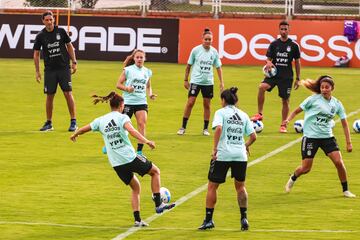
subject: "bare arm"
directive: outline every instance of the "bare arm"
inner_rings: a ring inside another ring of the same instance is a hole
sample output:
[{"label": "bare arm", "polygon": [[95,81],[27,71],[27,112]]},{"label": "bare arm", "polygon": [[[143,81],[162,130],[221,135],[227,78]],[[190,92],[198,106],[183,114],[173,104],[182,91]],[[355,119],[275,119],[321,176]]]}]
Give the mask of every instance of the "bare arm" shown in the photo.
[{"label": "bare arm", "polygon": [[184,87],[187,89],[189,89],[190,86],[189,81],[189,76],[191,68],[192,65],[187,64],[185,72],[184,83]]},{"label": "bare arm", "polygon": [[295,82],[294,83],[294,88],[295,90],[298,89],[299,85],[300,75],[301,64],[300,59],[296,59],[295,62],[296,78]]},{"label": "bare arm", "polygon": [[89,123],[88,125],[86,125],[75,131],[75,132],[72,136],[71,134],[70,141],[71,139],[74,143],[75,142],[78,136],[88,132],[91,131],[91,128]]},{"label": "bare arm", "polygon": [[220,86],[220,91],[221,93],[224,89],[223,75],[222,68],[220,67],[215,70],[217,70],[218,78],[219,76]]},{"label": "bare arm", "polygon": [[345,119],[341,119],[341,121],[344,133],[346,140],[347,151],[350,152],[352,151],[352,145],[351,140],[350,133],[347,120]]},{"label": "bare arm", "polygon": [[74,48],[71,42],[70,42],[66,44],[67,50],[71,59],[72,63],[71,67],[72,71],[72,75],[73,74],[76,72],[77,68],[77,64],[76,57],[75,53]]},{"label": "bare arm", "polygon": [[155,100],[155,98],[158,96],[152,92],[151,81],[151,79],[149,79],[146,86],[147,90],[147,93],[150,98],[150,99]]},{"label": "bare arm", "polygon": [[34,62],[35,66],[36,74],[36,80],[39,84],[41,80],[40,66],[39,68],[40,60],[40,51],[38,50],[34,50],[33,57]]},{"label": "bare arm", "polygon": [[245,145],[247,153],[250,155],[250,151],[249,147],[256,141],[257,137],[256,133],[255,132],[251,134],[250,134],[249,138],[246,142]]},{"label": "bare arm", "polygon": [[219,141],[222,131],[222,126],[217,126],[215,130],[214,137],[214,142],[212,154],[212,159],[215,160],[217,159],[217,148]]},{"label": "bare arm", "polygon": [[121,90],[124,91],[129,92],[133,92],[134,90],[134,88],[130,86],[125,86],[125,84],[124,84],[126,80],[125,71],[124,69],[123,71],[119,77],[118,80],[116,87]]},{"label": "bare arm", "polygon": [[154,142],[147,139],[140,133],[134,128],[130,122],[126,122],[124,125],[124,127],[130,134],[132,136],[138,140],[138,141],[146,144],[152,149],[156,148],[155,147],[155,143]]},{"label": "bare arm", "polygon": [[303,111],[299,106],[298,108],[297,108],[290,114],[286,120],[284,120],[282,124],[285,125],[287,125],[295,116]]}]

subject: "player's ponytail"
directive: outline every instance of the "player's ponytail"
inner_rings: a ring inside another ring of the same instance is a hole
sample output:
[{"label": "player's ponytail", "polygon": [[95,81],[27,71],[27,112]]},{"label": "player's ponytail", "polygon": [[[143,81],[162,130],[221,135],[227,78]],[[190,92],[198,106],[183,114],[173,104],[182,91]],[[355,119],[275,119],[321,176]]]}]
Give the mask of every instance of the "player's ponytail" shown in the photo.
[{"label": "player's ponytail", "polygon": [[229,89],[224,90],[221,94],[221,99],[225,99],[223,100],[229,105],[234,105],[238,102],[238,98],[236,93],[237,93],[238,88],[236,87],[232,87]]},{"label": "player's ponytail", "polygon": [[145,56],[145,52],[144,51],[139,49],[135,49],[132,53],[132,54],[127,56],[123,64],[123,66],[124,68],[135,63],[134,58],[135,54],[138,52],[140,52],[144,54]]},{"label": "player's ponytail", "polygon": [[110,101],[110,106],[113,108],[118,108],[124,101],[124,99],[120,95],[113,91],[114,92],[112,92],[106,96],[102,96],[94,95],[91,97],[95,99],[93,101],[94,105],[95,105],[100,102],[102,103],[106,102],[106,103]]},{"label": "player's ponytail", "polygon": [[333,80],[331,76],[326,75],[320,76],[316,81],[311,79],[301,80],[300,84],[304,86],[308,89],[315,93],[321,94],[321,90],[320,87],[322,82],[326,82],[330,84],[332,86],[332,90],[334,89],[334,85],[335,85]]}]

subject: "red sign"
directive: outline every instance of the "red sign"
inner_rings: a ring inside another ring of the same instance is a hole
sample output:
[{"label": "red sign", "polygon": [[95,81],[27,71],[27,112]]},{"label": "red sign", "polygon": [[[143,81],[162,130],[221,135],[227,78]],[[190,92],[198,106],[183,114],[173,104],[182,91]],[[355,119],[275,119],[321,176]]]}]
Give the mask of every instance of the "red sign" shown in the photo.
[{"label": "red sign", "polygon": [[[191,50],[195,46],[201,44],[202,40],[202,35],[204,28],[210,28],[214,36],[213,46],[218,50],[221,59],[224,64],[257,65],[264,65],[266,57],[265,55],[270,42],[277,38],[279,33],[279,29],[278,25],[281,20],[272,20],[262,19],[257,20],[235,19],[180,19],[179,40],[179,63],[186,63]],[[295,20],[290,22],[290,28],[289,37],[295,40],[299,44],[301,52],[301,64],[307,66],[333,66],[335,61],[340,57],[346,55],[350,58],[350,67],[360,67],[360,40],[351,43],[343,35],[343,21],[323,21]]]}]

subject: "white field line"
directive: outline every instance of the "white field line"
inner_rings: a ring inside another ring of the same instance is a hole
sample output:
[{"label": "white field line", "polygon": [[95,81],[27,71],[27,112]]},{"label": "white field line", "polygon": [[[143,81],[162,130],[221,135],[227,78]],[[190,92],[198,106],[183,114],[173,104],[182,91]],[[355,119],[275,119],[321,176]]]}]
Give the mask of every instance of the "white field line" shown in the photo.
[{"label": "white field line", "polygon": [[[39,226],[62,227],[78,228],[91,229],[110,229],[119,230],[128,229],[128,228],[112,226],[99,226],[83,225],[61,224],[41,222],[33,223],[35,222],[20,222],[0,221],[0,225],[22,225]],[[288,232],[292,233],[296,232],[303,233],[359,233],[360,231],[354,230],[342,230],[320,229],[256,229],[250,231],[253,232]],[[167,227],[163,227],[155,228],[149,227],[147,228],[141,228],[142,231],[197,231],[197,228],[187,228]],[[232,228],[226,228],[218,229],[218,228],[214,231],[221,232],[221,231],[228,232],[240,232],[239,228],[230,229]]]},{"label": "white field line", "polygon": [[[301,137],[288,143],[252,161],[248,163],[248,167],[250,167],[263,161],[283,151],[297,143],[301,141]],[[182,204],[203,191],[207,188],[207,183],[206,183],[193,191],[182,197],[175,202],[177,207],[178,206]],[[111,240],[119,240],[123,239],[132,234],[140,230],[141,230],[141,228],[135,227],[131,227],[125,232],[120,234]],[[145,220],[145,222],[149,223],[161,216],[162,214],[154,214]],[[348,114],[347,117],[349,117],[356,114],[360,112],[360,109],[357,109],[357,110]],[[162,213],[165,214],[170,211],[165,211],[167,212]],[[341,120],[339,119],[336,121],[338,122]]]},{"label": "white field line", "polygon": [[92,229],[112,229],[125,230],[129,229],[128,227],[124,227],[108,226],[100,226],[84,225],[64,224],[53,223],[45,222],[29,222],[13,221],[15,222],[7,221],[0,221],[0,225],[25,225],[40,226],[44,226],[63,227],[77,228]]}]

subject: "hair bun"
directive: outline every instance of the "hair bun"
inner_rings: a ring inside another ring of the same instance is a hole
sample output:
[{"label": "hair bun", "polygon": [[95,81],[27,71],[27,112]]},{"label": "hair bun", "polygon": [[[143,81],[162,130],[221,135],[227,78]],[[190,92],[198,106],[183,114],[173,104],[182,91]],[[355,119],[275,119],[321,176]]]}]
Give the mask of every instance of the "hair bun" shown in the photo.
[{"label": "hair bun", "polygon": [[204,31],[205,32],[210,32],[210,29],[209,28],[205,28]]},{"label": "hair bun", "polygon": [[233,94],[237,94],[236,93],[238,89],[237,87],[231,87],[230,90]]}]

